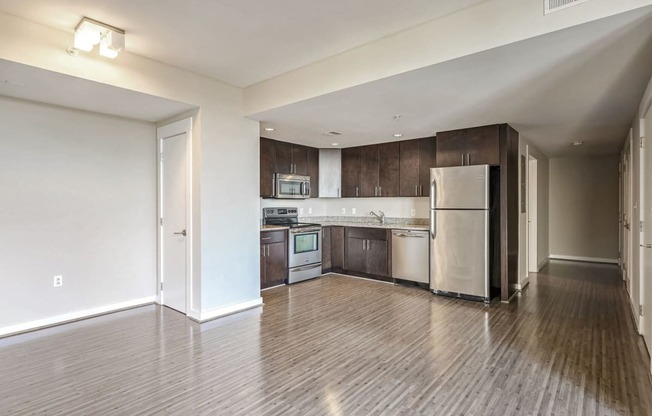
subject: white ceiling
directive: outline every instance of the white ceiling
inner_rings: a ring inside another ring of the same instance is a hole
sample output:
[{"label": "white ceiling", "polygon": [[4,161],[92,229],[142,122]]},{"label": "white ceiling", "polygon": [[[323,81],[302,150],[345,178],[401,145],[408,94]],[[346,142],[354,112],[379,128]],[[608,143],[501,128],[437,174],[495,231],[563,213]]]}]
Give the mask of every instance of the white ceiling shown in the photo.
[{"label": "white ceiling", "polygon": [[157,122],[190,110],[195,106],[179,102],[96,82],[0,59],[0,96],[5,96],[88,111],[151,122]]},{"label": "white ceiling", "polygon": [[[403,133],[405,138],[432,136],[438,131],[490,124],[508,122],[550,157],[576,154],[580,155],[617,154],[631,125],[645,88],[652,74],[652,6],[480,53],[257,114],[253,117],[261,121],[261,134],[265,136],[320,147],[329,147],[331,142],[339,142],[342,147],[396,140],[392,133]],[[341,132],[342,136],[328,137],[322,133],[335,130]],[[582,140],[586,144],[576,148],[569,146],[573,140]],[[277,129],[271,133],[262,130],[267,125]],[[402,116],[397,123],[393,118],[396,113]]]},{"label": "white ceiling", "polygon": [[[277,128],[273,133],[262,132],[266,136],[319,147],[329,147],[334,140],[345,146],[395,140],[393,133],[403,133],[405,139],[434,135],[438,131],[503,122],[510,123],[549,156],[576,154],[617,154],[626,135],[652,71],[652,5],[637,10],[480,53],[257,114],[252,117]],[[403,3],[386,0],[331,1],[318,3],[295,0],[207,0],[168,1],[0,0],[0,10],[71,33],[83,15],[126,29],[128,51],[243,87],[486,0],[415,0]],[[0,60],[0,94],[69,107],[156,122],[187,110],[192,106]],[[583,147],[571,148],[568,144],[574,140],[586,141]],[[322,133],[334,130],[344,133],[335,139]],[[403,115],[398,123],[392,119],[395,114]]]},{"label": "white ceiling", "polygon": [[188,0],[181,1],[161,0],[156,1],[112,0],[97,1],[79,0],[0,0],[0,11],[72,33],[81,18],[86,16],[125,30],[127,51],[235,85],[245,87],[420,24],[482,2],[487,0],[413,0],[407,1],[385,0],[332,0],[319,2],[302,0]]}]

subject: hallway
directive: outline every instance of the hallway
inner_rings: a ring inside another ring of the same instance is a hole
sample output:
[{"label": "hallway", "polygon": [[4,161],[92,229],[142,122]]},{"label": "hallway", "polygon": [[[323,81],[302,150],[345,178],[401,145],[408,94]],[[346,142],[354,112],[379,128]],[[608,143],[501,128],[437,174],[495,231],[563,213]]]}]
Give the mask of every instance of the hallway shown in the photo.
[{"label": "hallway", "polygon": [[265,291],[265,306],[200,325],[169,309],[153,305],[0,340],[0,414],[133,415],[167,414],[180,415],[460,415],[646,415],[652,410],[652,386],[647,370],[649,363],[642,339],[635,333],[626,296],[616,266],[556,261],[531,278],[531,285],[510,305],[494,303],[489,307],[477,303],[434,296],[423,290],[332,275],[308,282]]}]

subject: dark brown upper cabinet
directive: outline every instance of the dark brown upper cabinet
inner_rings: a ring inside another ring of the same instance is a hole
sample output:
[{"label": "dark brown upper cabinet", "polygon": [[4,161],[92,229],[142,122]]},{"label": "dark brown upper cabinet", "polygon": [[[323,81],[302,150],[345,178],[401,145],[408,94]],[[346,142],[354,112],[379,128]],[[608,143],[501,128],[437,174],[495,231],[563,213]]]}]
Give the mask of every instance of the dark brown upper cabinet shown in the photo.
[{"label": "dark brown upper cabinet", "polygon": [[341,163],[342,167],[341,174],[342,187],[341,197],[356,197],[360,196],[360,180],[361,158],[361,147],[354,147],[342,149],[342,154]]},{"label": "dark brown upper cabinet", "polygon": [[275,141],[276,161],[276,172],[279,173],[305,175],[309,175],[308,166],[308,147],[290,143]]},{"label": "dark brown upper cabinet", "polygon": [[435,137],[418,139],[399,142],[400,152],[400,196],[429,196],[430,168],[436,167],[436,152]]},{"label": "dark brown upper cabinet", "polygon": [[273,196],[273,188],[274,174],[278,173],[304,175],[311,177],[311,197],[318,197],[319,193],[319,149],[260,137],[260,197],[269,197]]},{"label": "dark brown upper cabinet", "polygon": [[260,197],[272,197],[273,195],[275,166],[276,162],[275,153],[275,142],[272,140],[264,138],[260,138]]},{"label": "dark brown upper cabinet", "polygon": [[307,148],[308,174],[311,179],[311,192],[310,194],[311,198],[318,198],[319,196],[319,149],[315,148]]},{"label": "dark brown upper cabinet", "polygon": [[399,195],[399,142],[381,144],[342,149],[342,197],[390,197]]},{"label": "dark brown upper cabinet", "polygon": [[437,133],[436,146],[436,167],[442,167],[488,164],[491,165],[500,165],[500,125],[484,126]]}]

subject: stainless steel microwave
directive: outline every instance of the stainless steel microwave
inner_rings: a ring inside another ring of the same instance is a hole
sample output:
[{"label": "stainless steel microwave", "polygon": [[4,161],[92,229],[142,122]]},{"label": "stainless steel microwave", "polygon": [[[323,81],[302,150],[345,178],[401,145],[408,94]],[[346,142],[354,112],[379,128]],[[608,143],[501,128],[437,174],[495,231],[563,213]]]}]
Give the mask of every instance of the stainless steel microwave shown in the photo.
[{"label": "stainless steel microwave", "polygon": [[285,199],[305,199],[310,198],[311,188],[310,177],[301,175],[276,173],[274,183],[274,198]]}]

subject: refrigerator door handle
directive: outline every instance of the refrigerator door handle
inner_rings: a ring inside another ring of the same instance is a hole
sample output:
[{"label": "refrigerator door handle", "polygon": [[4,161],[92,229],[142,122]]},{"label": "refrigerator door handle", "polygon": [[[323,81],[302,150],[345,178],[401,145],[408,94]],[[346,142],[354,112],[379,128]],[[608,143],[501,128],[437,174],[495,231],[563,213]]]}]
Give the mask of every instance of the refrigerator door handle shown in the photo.
[{"label": "refrigerator door handle", "polygon": [[436,234],[436,211],[431,209],[430,212],[430,222],[429,220],[430,226],[430,233],[431,239],[435,240]]},{"label": "refrigerator door handle", "polygon": [[431,180],[430,187],[430,209],[435,209],[436,195],[436,185],[434,180]]}]

